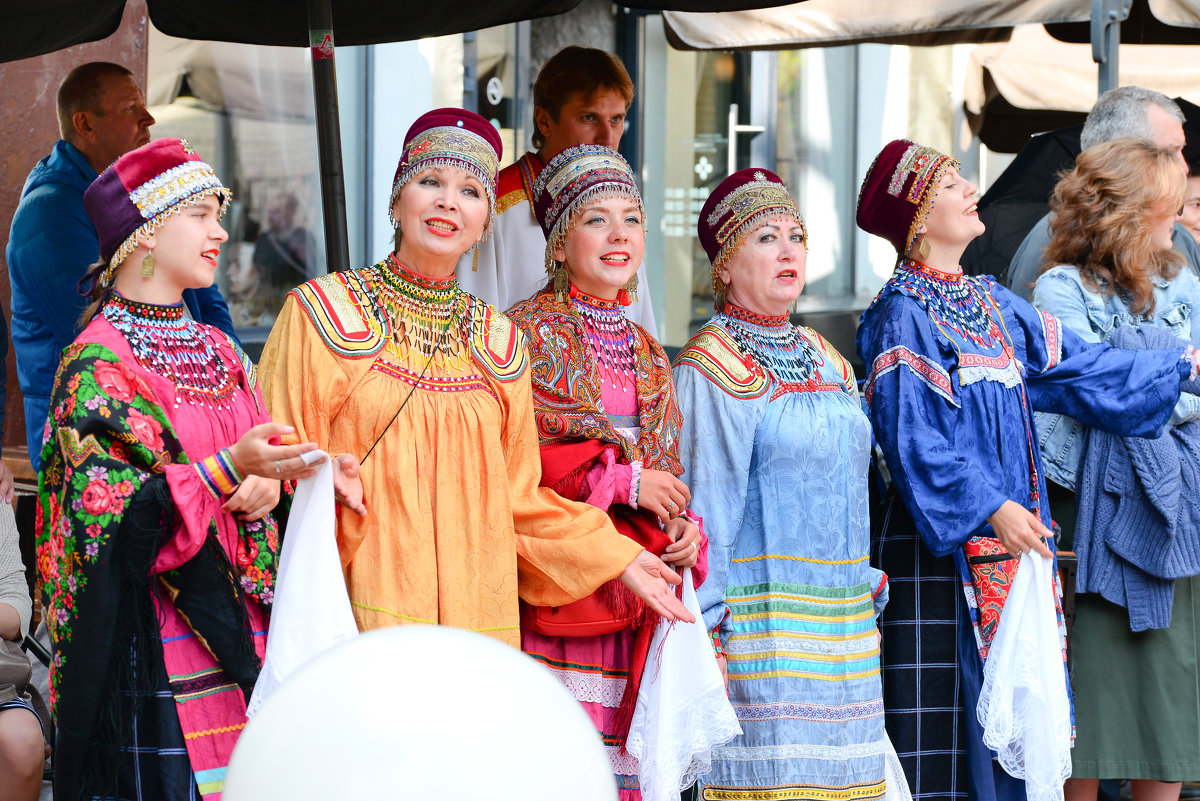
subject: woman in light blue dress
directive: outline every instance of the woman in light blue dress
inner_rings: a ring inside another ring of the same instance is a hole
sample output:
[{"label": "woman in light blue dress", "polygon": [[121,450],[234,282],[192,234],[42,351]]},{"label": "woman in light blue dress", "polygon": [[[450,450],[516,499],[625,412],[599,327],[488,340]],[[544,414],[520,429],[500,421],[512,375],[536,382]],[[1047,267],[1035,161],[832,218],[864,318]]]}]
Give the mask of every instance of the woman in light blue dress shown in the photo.
[{"label": "woman in light blue dress", "polygon": [[680,441],[684,476],[709,537],[709,577],[697,594],[719,658],[727,668],[729,695],[745,734],[714,752],[712,770],[702,781],[702,799],[867,799],[908,796],[905,781],[888,781],[889,764],[899,769],[885,732],[876,617],[886,600],[886,576],[869,566],[868,468],[871,436],[848,363],[816,332],[790,324],[787,310],[803,288],[806,234],[798,208],[779,178],[765,169],[735,172],[718,187],[700,212],[699,237],[711,260],[718,312],[688,343],[675,361],[674,374],[684,425]]}]

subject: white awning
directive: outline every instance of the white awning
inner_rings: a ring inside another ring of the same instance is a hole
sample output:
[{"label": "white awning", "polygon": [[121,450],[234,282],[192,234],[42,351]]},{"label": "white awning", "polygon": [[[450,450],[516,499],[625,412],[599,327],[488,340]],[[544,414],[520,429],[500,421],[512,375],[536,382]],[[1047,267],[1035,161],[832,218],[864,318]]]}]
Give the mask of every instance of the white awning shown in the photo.
[{"label": "white awning", "polygon": [[[886,41],[898,44],[935,45],[1007,38],[1009,28],[1028,23],[1085,22],[1090,18],[1091,0],[878,0],[809,0],[791,5],[759,10],[705,13],[666,11],[662,12],[671,43],[679,49],[709,50],[713,49],[786,48],[841,45],[867,41]],[[1158,6],[1196,6],[1200,0],[1150,0]]]},{"label": "white awning", "polygon": [[1200,0],[1149,0],[1151,11],[1156,18],[1166,24],[1179,27],[1185,27],[1200,28]]},{"label": "white awning", "polygon": [[[1028,112],[1029,133],[1036,132],[1036,112],[1075,112],[1086,114],[1097,100],[1097,65],[1092,62],[1090,45],[1065,43],[1052,38],[1040,24],[1016,28],[1009,42],[976,46],[971,52],[963,93],[965,111],[972,131],[980,135],[985,125],[987,106],[1000,98],[1019,111]],[[1125,45],[1121,46],[1119,60],[1120,86],[1136,85],[1160,91],[1170,97],[1182,97],[1200,105],[1200,47],[1177,45]],[[1186,0],[1171,0],[1180,4]]]}]

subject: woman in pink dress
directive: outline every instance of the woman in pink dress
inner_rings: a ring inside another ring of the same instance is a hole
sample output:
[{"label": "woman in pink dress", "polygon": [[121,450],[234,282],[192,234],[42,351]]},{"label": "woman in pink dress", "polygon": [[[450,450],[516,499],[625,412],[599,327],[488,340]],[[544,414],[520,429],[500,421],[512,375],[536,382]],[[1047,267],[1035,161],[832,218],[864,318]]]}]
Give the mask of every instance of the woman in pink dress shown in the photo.
[{"label": "woman in pink dress", "polygon": [[[526,333],[530,354],[535,413],[541,445],[542,483],[568,499],[585,501],[608,512],[618,530],[671,565],[696,568],[696,581],[704,579],[704,542],[696,520],[685,511],[691,495],[679,478],[678,438],[682,420],[675,399],[669,363],[661,346],[645,329],[625,318],[623,308],[636,288],[636,271],[644,252],[644,211],[632,171],[623,158],[608,147],[585,144],[566,149],[547,164],[534,183],[534,210],[547,236],[548,286],[528,300],[516,304],[507,314]],[[604,740],[622,801],[641,798],[637,761],[624,747],[651,636],[658,618],[617,581],[608,582],[591,597],[562,608],[522,608],[522,649],[553,671],[588,713]]]},{"label": "woman in pink dress", "polygon": [[316,445],[278,446],[278,436],[290,430],[269,420],[255,384],[255,369],[230,336],[188,318],[181,300],[184,289],[212,286],[221,244],[228,238],[218,221],[231,197],[212,170],[182,139],[159,139],[121,157],[89,186],[84,201],[100,236],[101,260],[91,271],[94,303],[84,315],[91,320],[62,357],[51,400],[39,485],[37,556],[54,655],[51,671],[51,701],[57,724],[55,798],[219,799],[229,758],[245,719],[246,701],[261,665],[277,560],[279,527],[272,513],[280,500],[281,482],[313,473],[300,455]]}]

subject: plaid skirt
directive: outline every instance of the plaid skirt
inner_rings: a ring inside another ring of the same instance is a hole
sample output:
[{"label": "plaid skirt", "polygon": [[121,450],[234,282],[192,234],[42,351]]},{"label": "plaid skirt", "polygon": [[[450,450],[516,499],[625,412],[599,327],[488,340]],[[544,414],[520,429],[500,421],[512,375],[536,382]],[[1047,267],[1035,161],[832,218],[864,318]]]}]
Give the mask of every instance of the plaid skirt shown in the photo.
[{"label": "plaid skirt", "polygon": [[1025,801],[1024,783],[1006,775],[983,743],[975,712],[983,676],[959,569],[953,556],[936,557],[925,547],[903,502],[893,493],[888,494],[873,525],[872,564],[888,575],[889,600],[880,620],[885,725],[908,779],[914,800]]},{"label": "plaid skirt", "polygon": [[[200,801],[201,797],[194,777],[176,707],[176,701],[170,688],[164,666],[160,664],[148,666],[152,681],[150,688],[139,690],[125,689],[121,691],[122,702],[134,711],[128,745],[122,747],[115,795],[84,786],[82,797],[94,801]],[[78,770],[80,766],[63,764],[61,759],[56,765],[56,778],[70,771]],[[130,658],[136,675],[147,666],[137,664],[135,653],[131,648]]]}]

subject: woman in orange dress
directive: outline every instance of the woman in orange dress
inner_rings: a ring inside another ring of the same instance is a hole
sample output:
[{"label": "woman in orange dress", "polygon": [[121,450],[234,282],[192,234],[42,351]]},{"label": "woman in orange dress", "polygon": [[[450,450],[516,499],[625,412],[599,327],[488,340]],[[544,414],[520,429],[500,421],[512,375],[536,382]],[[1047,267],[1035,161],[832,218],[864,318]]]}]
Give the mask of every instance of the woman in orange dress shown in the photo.
[{"label": "woman in orange dress", "polygon": [[495,129],[480,116],[460,109],[439,109],[423,115],[410,128],[393,186],[391,213],[397,228],[395,251],[374,267],[326,275],[291,291],[264,350],[261,367],[263,393],[275,419],[295,426],[298,441],[315,441],[337,456],[338,543],[350,597],[360,630],[407,623],[443,624],[480,632],[519,647],[518,596],[535,605],[561,605],[583,597],[617,576],[667,618],[691,618],[667,585],[680,580],[662,561],[616,532],[603,511],[564,500],[539,484],[541,473],[524,336],[500,312],[458,288],[454,273],[458,259],[490,229],[501,144]]}]

